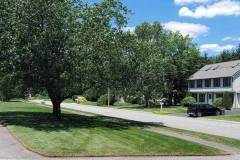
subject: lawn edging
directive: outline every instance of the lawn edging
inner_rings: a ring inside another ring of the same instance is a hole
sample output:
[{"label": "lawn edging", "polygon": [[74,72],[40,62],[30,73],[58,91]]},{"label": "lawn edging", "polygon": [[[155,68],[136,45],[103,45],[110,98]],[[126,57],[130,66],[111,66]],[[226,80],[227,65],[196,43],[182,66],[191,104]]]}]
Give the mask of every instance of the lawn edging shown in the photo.
[{"label": "lawn edging", "polygon": [[239,124],[240,126],[240,122],[231,120],[227,120],[217,119],[209,117],[203,117],[202,119],[213,121],[225,122],[228,123]]}]

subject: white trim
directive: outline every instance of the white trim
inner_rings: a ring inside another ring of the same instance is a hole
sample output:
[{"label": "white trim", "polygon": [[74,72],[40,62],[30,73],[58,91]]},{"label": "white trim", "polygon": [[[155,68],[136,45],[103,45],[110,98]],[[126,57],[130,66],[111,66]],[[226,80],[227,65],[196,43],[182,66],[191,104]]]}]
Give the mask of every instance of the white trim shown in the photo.
[{"label": "white trim", "polygon": [[192,93],[194,93],[199,92],[197,93],[201,92],[203,93],[212,92],[218,93],[219,92],[234,92],[232,88],[230,87],[221,87],[217,88],[196,88],[192,89],[194,88],[189,88],[189,92]]}]

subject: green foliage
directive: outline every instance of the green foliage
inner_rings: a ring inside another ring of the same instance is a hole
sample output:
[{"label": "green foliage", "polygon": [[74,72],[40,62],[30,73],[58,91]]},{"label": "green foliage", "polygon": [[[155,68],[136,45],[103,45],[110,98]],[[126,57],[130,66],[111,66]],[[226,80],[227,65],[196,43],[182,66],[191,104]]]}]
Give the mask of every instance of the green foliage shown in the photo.
[{"label": "green foliage", "polygon": [[88,100],[84,97],[80,97],[76,100],[78,104],[79,102],[81,104],[82,103],[86,103],[87,101]]},{"label": "green foliage", "polygon": [[233,105],[233,100],[232,96],[234,96],[230,93],[226,92],[224,93],[223,94],[223,101],[222,106],[227,109],[231,109]]},{"label": "green foliage", "polygon": [[48,95],[42,94],[37,94],[33,97],[37,99],[49,100],[50,99]]},{"label": "green foliage", "polygon": [[223,62],[235,60],[239,60],[240,58],[240,43],[239,46],[235,49],[230,50],[226,50],[222,51],[223,52],[218,55],[219,56],[214,57],[211,59],[212,63],[221,62]]},{"label": "green foliage", "polygon": [[[103,106],[108,105],[108,96],[109,95],[105,94],[101,96],[100,97],[97,101],[97,105],[99,106]],[[112,105],[116,102],[115,97],[116,96],[110,95],[110,105]]]},{"label": "green foliage", "polygon": [[223,98],[220,97],[216,99],[215,100],[213,103],[213,106],[216,107],[223,108]]},{"label": "green foliage", "polygon": [[0,81],[0,100],[4,101],[8,101],[13,98],[24,98],[25,94],[24,96],[24,90],[22,85],[21,82],[18,81],[14,75],[10,74],[7,74],[1,78]]},{"label": "green foliage", "polygon": [[18,0],[14,1],[10,0],[6,0],[1,4],[0,15],[1,19],[0,34],[0,72],[9,73],[15,73],[26,88],[31,88],[36,92],[46,89],[54,107],[54,115],[59,117],[60,113],[60,103],[65,99],[72,97],[72,95],[81,94],[86,90],[85,95],[88,100],[95,100],[101,95],[105,93],[108,87],[115,95],[119,94],[125,97],[129,95],[137,97],[137,100],[144,98],[145,105],[148,106],[151,100],[167,97],[171,106],[172,98],[176,104],[185,96],[187,83],[187,78],[203,65],[206,61],[200,55],[199,51],[191,39],[178,33],[168,32],[158,21],[151,24],[146,22],[136,27],[134,33],[128,32],[123,32],[122,28],[127,24],[127,18],[129,11],[120,0],[104,0],[98,3],[85,3],[81,1],[69,0],[60,1],[56,0],[47,1],[31,0],[26,1]]},{"label": "green foliage", "polygon": [[125,99],[127,103],[136,104],[140,104],[142,99],[140,97],[136,96],[127,96]]},{"label": "green foliage", "polygon": [[136,97],[144,97],[146,104],[144,105],[148,106],[151,99],[159,99],[163,97],[168,97],[170,106],[173,98],[175,103],[179,103],[181,99],[186,95],[187,78],[204,65],[204,58],[200,55],[199,51],[192,41],[192,39],[187,36],[186,37],[177,32],[178,33],[169,32],[164,29],[158,21],[152,24],[146,22],[138,26],[137,26],[133,35],[129,35],[125,43],[131,44],[125,49],[127,53],[126,55],[125,68],[127,80],[126,81],[130,95],[134,95]]},{"label": "green foliage", "polygon": [[96,102],[99,97],[104,93],[103,91],[95,88],[93,88],[86,90],[83,94],[83,96],[89,101],[91,101]]},{"label": "green foliage", "polygon": [[0,32],[1,30],[0,67],[5,66],[4,70],[17,73],[27,87],[36,90],[47,90],[49,96],[54,105],[54,116],[60,119],[60,103],[65,99],[77,94],[90,86],[116,86],[117,79],[121,76],[118,71],[121,52],[121,44],[119,40],[122,32],[121,28],[126,24],[128,11],[126,7],[118,0],[105,0],[97,4],[86,4],[82,1],[68,0],[61,1],[57,0],[45,1],[33,0],[25,1],[19,0],[15,1],[7,0],[1,3],[0,15],[1,21]]},{"label": "green foliage", "polygon": [[102,106],[107,105],[108,101],[108,96],[109,95],[105,94],[101,96],[100,96],[98,100],[97,99],[97,104],[98,106]]},{"label": "green foliage", "polygon": [[192,104],[196,103],[196,99],[194,97],[188,96],[186,97],[181,101],[181,105],[186,106],[188,106]]}]

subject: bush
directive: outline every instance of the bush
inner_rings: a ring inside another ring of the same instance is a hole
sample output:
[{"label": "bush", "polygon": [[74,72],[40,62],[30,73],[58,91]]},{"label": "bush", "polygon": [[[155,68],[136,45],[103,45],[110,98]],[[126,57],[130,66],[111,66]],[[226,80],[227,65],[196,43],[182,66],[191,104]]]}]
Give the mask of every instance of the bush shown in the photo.
[{"label": "bush", "polygon": [[195,98],[191,96],[189,96],[185,97],[181,102],[181,105],[184,106],[188,106],[192,104],[196,103],[196,99]]},{"label": "bush", "polygon": [[0,78],[0,100],[3,101],[8,101],[13,98],[24,98],[24,89],[22,84],[15,76],[11,74],[8,74]]},{"label": "bush", "polygon": [[[101,96],[100,97],[97,101],[97,105],[100,106],[108,105],[108,96],[109,95],[105,94]],[[116,96],[111,96],[110,99],[110,105],[112,105],[116,102],[115,97]]]},{"label": "bush", "polygon": [[78,104],[82,103],[86,103],[87,101],[88,100],[84,97],[78,97],[76,101],[77,101]]},{"label": "bush", "polygon": [[98,95],[97,89],[89,89],[85,91],[83,95],[88,101],[92,101],[96,102],[98,98],[100,95]]},{"label": "bush", "polygon": [[216,99],[213,103],[213,105],[214,107],[223,108],[223,98],[220,97]]},{"label": "bush", "polygon": [[222,106],[225,108],[230,110],[232,107],[233,106],[232,95],[231,93],[225,92],[223,95],[223,101]]},{"label": "bush", "polygon": [[136,104],[141,104],[142,102],[141,98],[140,97],[132,96],[127,96],[125,99],[125,100],[127,103]]}]

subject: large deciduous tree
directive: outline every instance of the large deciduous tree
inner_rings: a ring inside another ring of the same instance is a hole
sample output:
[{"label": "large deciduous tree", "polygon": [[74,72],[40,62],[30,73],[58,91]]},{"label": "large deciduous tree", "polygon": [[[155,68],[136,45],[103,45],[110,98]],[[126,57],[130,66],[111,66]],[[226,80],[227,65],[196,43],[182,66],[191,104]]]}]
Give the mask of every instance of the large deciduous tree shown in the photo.
[{"label": "large deciduous tree", "polygon": [[[113,71],[112,61],[116,61],[115,52],[112,55],[111,49],[117,48],[116,42],[117,36],[122,25],[126,23],[125,15],[128,11],[118,0],[105,0],[99,4],[83,4],[83,2],[76,0],[30,0],[26,1],[18,0],[15,1],[7,0],[3,2],[6,7],[9,3],[12,7],[1,10],[1,22],[11,25],[1,28],[2,33],[5,28],[11,31],[4,33],[5,38],[1,39],[1,55],[6,55],[1,57],[2,63],[7,62],[10,66],[9,71],[17,74],[23,81],[26,86],[39,90],[47,90],[49,96],[53,104],[53,115],[59,120],[61,113],[60,105],[63,100],[82,90],[85,87],[89,85],[88,79],[88,75],[107,72],[109,76],[104,79],[101,83],[106,83]],[[11,47],[4,47],[9,44],[4,44],[4,40],[10,40]],[[99,64],[104,67],[101,72],[98,72]],[[9,56],[12,58],[4,58]],[[8,9],[11,11],[8,14]]]},{"label": "large deciduous tree", "polygon": [[146,22],[138,26],[137,26],[135,30],[131,35],[132,36],[128,41],[136,45],[127,45],[126,51],[128,58],[126,62],[128,70],[132,75],[129,78],[129,85],[132,91],[139,96],[144,96],[146,107],[150,99],[159,99],[165,97],[169,99],[169,104],[178,103],[185,94],[187,90],[187,78],[203,65],[203,59],[200,54],[199,51],[188,36],[183,36],[177,32],[175,33],[167,31],[163,28],[159,22],[156,22],[152,24]]},{"label": "large deciduous tree", "polygon": [[107,1],[103,1],[102,3],[93,5],[85,8],[83,13],[82,20],[83,22],[81,26],[81,37],[80,41],[84,44],[79,48],[83,54],[84,57],[88,59],[87,61],[84,61],[84,71],[87,83],[86,88],[94,88],[100,90],[105,94],[108,88],[114,91],[119,87],[120,79],[122,75],[121,72],[122,67],[121,58],[123,54],[122,49],[122,43],[123,33],[122,28],[127,22],[127,18],[124,16],[128,14],[128,9],[124,6],[118,1],[109,0]]}]

